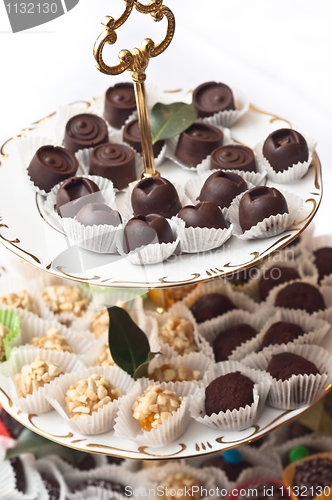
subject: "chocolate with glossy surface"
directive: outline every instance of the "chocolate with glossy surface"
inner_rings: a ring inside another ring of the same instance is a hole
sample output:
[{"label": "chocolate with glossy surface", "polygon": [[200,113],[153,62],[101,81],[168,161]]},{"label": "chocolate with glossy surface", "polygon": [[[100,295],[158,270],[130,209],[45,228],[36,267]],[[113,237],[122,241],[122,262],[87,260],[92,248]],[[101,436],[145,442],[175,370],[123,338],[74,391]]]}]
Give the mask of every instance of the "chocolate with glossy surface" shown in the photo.
[{"label": "chocolate with glossy surface", "polygon": [[214,203],[222,208],[228,208],[235,197],[241,193],[247,190],[248,186],[244,179],[236,173],[230,172],[226,172],[219,170],[219,171],[212,173],[207,179],[203,185],[197,199],[201,201],[208,201]]},{"label": "chocolate with glossy surface", "polygon": [[118,83],[108,89],[105,94],[104,111],[104,117],[112,127],[120,129],[129,117],[136,109],[136,104],[134,88],[132,83],[126,82]]},{"label": "chocolate with glossy surface", "polygon": [[153,177],[149,178],[143,179],[137,183],[132,192],[131,200],[133,211],[135,215],[147,215],[152,213],[156,213],[168,218],[170,218],[178,213],[181,207],[181,205],[178,194],[173,184],[163,177]]},{"label": "chocolate with glossy surface", "polygon": [[[141,134],[138,121],[137,119],[127,122],[123,130],[123,140],[133,148],[139,153],[142,153],[142,149]],[[153,150],[154,157],[157,158],[162,149],[164,145],[164,141],[160,140],[153,144],[152,148]]]},{"label": "chocolate with glossy surface", "polygon": [[252,150],[248,147],[235,144],[237,145],[228,145],[222,146],[213,150],[211,154],[210,165],[210,169],[222,169],[229,170],[233,169],[236,170],[245,171],[256,172],[257,169],[254,155]]},{"label": "chocolate with glossy surface", "polygon": [[81,149],[93,147],[108,142],[108,131],[107,126],[104,120],[98,116],[91,113],[84,113],[82,114],[76,115],[67,122],[65,130],[64,142],[64,146],[73,153]]},{"label": "chocolate with glossy surface", "polygon": [[128,186],[128,184],[136,179],[135,154],[132,148],[123,144],[118,144],[109,143],[105,144],[102,144],[94,148],[91,152],[89,174],[104,177],[111,180],[115,188],[121,190]]},{"label": "chocolate with glossy surface", "polygon": [[246,231],[257,225],[258,223],[271,216],[288,213],[288,208],[286,200],[279,190],[265,186],[258,186],[246,192],[242,197],[239,204],[239,219],[240,225],[243,231]]},{"label": "chocolate with glossy surface", "polygon": [[214,413],[225,412],[228,410],[232,411],[253,403],[253,392],[254,382],[244,375],[237,371],[223,375],[213,380],[205,389],[205,408],[206,414],[210,416]]},{"label": "chocolate with glossy surface", "polygon": [[299,309],[304,310],[310,314],[317,311],[326,309],[324,299],[318,288],[308,283],[297,281],[298,282],[291,283],[287,285],[278,292],[275,301],[275,306],[291,309]]},{"label": "chocolate with glossy surface", "polygon": [[186,165],[195,167],[200,163],[216,148],[222,145],[223,141],[223,132],[216,127],[200,122],[196,122],[183,132],[181,134],[178,141],[175,152],[175,156]]},{"label": "chocolate with glossy surface", "polygon": [[193,103],[197,110],[200,117],[207,117],[221,111],[230,110],[235,110],[234,100],[232,90],[226,84],[211,81],[202,84],[195,89],[193,93]]},{"label": "chocolate with glossy surface", "polygon": [[150,214],[145,216],[141,215],[134,217],[128,221],[124,229],[124,236],[123,243],[125,252],[127,253],[143,246],[154,243],[172,243],[174,240],[172,230],[168,222],[163,216],[156,214]]},{"label": "chocolate with glossy surface", "polygon": [[198,324],[208,320],[221,315],[236,308],[236,307],[226,295],[217,293],[212,293],[203,295],[197,299],[195,303],[190,307],[190,309],[195,318]]},{"label": "chocolate with glossy surface", "polygon": [[185,227],[195,227],[221,229],[227,228],[223,215],[221,211],[216,204],[204,201],[197,204],[196,206],[192,205],[188,205],[182,208],[178,213],[178,217],[185,221]]},{"label": "chocolate with glossy surface", "polygon": [[287,282],[300,278],[299,274],[295,268],[284,266],[273,266],[268,269],[264,271],[259,283],[259,292],[261,300],[265,300],[270,292],[274,287]]},{"label": "chocolate with glossy surface", "polygon": [[287,380],[294,375],[309,375],[311,374],[316,375],[320,373],[315,364],[303,357],[297,354],[290,352],[283,352],[278,354],[272,355],[271,359],[266,368],[266,371],[270,373],[273,378],[284,381]]},{"label": "chocolate with glossy surface", "polygon": [[260,347],[262,349],[267,346],[286,343],[291,342],[297,338],[305,333],[300,325],[293,323],[280,321],[271,325],[265,334],[262,340]]},{"label": "chocolate with glossy surface", "polygon": [[63,182],[58,191],[56,197],[56,212],[62,217],[74,217],[85,204],[93,202],[103,203],[104,200],[99,188],[92,180],[82,177],[73,177]]},{"label": "chocolate with glossy surface", "polygon": [[244,343],[256,336],[258,332],[250,325],[245,323],[240,323],[218,333],[217,337],[216,337],[212,343],[212,346],[215,357],[216,362],[224,361],[227,360],[234,350],[243,343]]},{"label": "chocolate with glossy surface", "polygon": [[120,213],[107,205],[103,203],[88,203],[81,208],[77,214],[76,219],[77,221],[86,226],[101,225],[118,226],[122,221]]},{"label": "chocolate with glossy surface", "polygon": [[263,154],[275,171],[280,172],[285,170],[297,163],[307,161],[309,153],[306,141],[300,133],[291,129],[278,129],[270,134],[265,141],[263,147]]}]

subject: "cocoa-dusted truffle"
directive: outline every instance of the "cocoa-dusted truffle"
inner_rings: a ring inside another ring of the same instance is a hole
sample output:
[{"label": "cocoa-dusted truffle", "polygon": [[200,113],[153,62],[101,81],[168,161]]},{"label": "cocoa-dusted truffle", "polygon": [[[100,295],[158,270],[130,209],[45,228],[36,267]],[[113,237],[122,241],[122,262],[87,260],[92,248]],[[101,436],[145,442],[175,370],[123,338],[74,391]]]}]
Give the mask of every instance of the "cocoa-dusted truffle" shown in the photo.
[{"label": "cocoa-dusted truffle", "polygon": [[313,252],[314,256],[314,262],[318,270],[319,282],[326,276],[330,275],[332,272],[332,247],[323,247],[318,249]]},{"label": "cocoa-dusted truffle", "polygon": [[268,269],[264,271],[262,276],[259,282],[259,290],[260,298],[264,301],[267,297],[269,293],[274,287],[287,282],[300,278],[299,274],[295,268],[284,266],[273,266]]},{"label": "cocoa-dusted truffle", "polygon": [[225,145],[220,147],[213,150],[211,154],[210,165],[210,170],[216,169],[248,171],[253,172],[257,171],[255,159],[253,152],[249,147],[235,144],[236,145],[231,145]]},{"label": "cocoa-dusted truffle", "polygon": [[275,306],[291,309],[299,309],[304,310],[310,314],[317,311],[326,309],[324,299],[317,287],[305,282],[296,281],[298,282],[291,283],[287,285],[278,292],[275,301]]},{"label": "cocoa-dusted truffle", "polygon": [[89,171],[90,175],[95,175],[107,178],[113,182],[114,188],[121,190],[128,186],[128,184],[136,179],[135,153],[132,148],[123,144],[118,144],[108,143],[106,144],[101,144],[93,149],[90,156],[90,166]]},{"label": "cocoa-dusted truffle", "polygon": [[205,389],[205,410],[207,415],[210,416],[214,413],[225,412],[228,410],[238,409],[247,405],[251,405],[253,402],[253,392],[254,382],[244,375],[237,371],[220,376],[211,382]]},{"label": "cocoa-dusted truffle", "polygon": [[94,147],[100,144],[108,142],[108,131],[107,126],[104,120],[98,116],[90,113],[76,115],[67,122],[65,130],[64,146],[73,153],[81,149]]},{"label": "cocoa-dusted truffle", "polygon": [[332,460],[327,457],[322,457],[318,455],[310,459],[299,461],[295,468],[292,487],[296,487],[301,491],[307,491],[305,498],[309,500],[317,496],[320,489],[324,489],[324,487],[330,487],[332,479]]},{"label": "cocoa-dusted truffle", "polygon": [[246,192],[240,200],[239,209],[239,220],[242,230],[246,231],[255,226],[266,218],[280,214],[288,213],[288,208],[286,200],[279,190],[265,186],[258,186]]},{"label": "cocoa-dusted truffle", "polygon": [[173,184],[163,177],[153,177],[149,178],[143,179],[137,183],[132,192],[131,200],[133,211],[135,215],[147,215],[152,213],[159,214],[166,218],[170,218],[178,213],[181,207],[181,205],[178,194]]},{"label": "cocoa-dusted truffle", "polygon": [[195,303],[190,307],[190,309],[195,318],[198,324],[208,320],[221,315],[236,308],[236,307],[226,295],[217,293],[211,293],[209,294],[203,295],[197,299]]},{"label": "cocoa-dusted truffle", "polygon": [[271,325],[265,334],[262,340],[260,347],[262,349],[268,346],[277,344],[281,344],[291,342],[297,338],[305,333],[300,325],[293,323],[280,321]]},{"label": "cocoa-dusted truffle", "polygon": [[205,182],[202,187],[199,195],[197,199],[201,201],[208,201],[214,203],[222,208],[228,208],[230,205],[233,199],[248,188],[247,184],[243,178],[237,174],[230,172],[224,172],[220,170],[219,171],[212,173]]},{"label": "cocoa-dusted truffle", "polygon": [[301,356],[294,353],[288,352],[281,352],[283,353],[276,354],[272,356],[270,361],[267,366],[266,371],[270,373],[273,378],[284,381],[289,379],[294,375],[309,375],[311,374],[316,375],[320,373],[316,366],[312,362]]},{"label": "cocoa-dusted truffle", "polygon": [[193,93],[193,103],[198,111],[200,117],[207,117],[221,111],[230,110],[235,110],[234,100],[232,90],[226,85],[222,83],[212,82],[206,82],[196,88]]},{"label": "cocoa-dusted truffle", "polygon": [[[141,134],[138,121],[139,120],[135,119],[127,122],[123,130],[123,140],[133,148],[139,153],[142,153],[142,149]],[[164,145],[164,141],[161,140],[154,143],[152,147],[153,151],[154,157],[157,158],[161,151]]]},{"label": "cocoa-dusted truffle", "polygon": [[216,362],[223,361],[227,360],[230,355],[237,347],[251,339],[257,335],[257,331],[250,325],[245,323],[240,323],[220,332],[214,340],[212,344]]},{"label": "cocoa-dusted truffle", "polygon": [[148,244],[157,243],[172,243],[174,240],[172,230],[168,222],[163,216],[156,214],[150,214],[145,216],[141,215],[136,216],[130,219],[125,226],[124,231],[124,241],[123,239],[125,253],[127,253]]},{"label": "cocoa-dusted truffle", "polygon": [[223,133],[221,130],[214,126],[199,122],[197,122],[192,125],[180,135],[175,152],[175,156],[186,165],[195,167],[200,163],[216,148],[222,145],[223,141]]},{"label": "cocoa-dusted truffle", "polygon": [[118,83],[108,89],[105,94],[104,111],[104,117],[112,127],[120,129],[125,122],[136,109],[136,104],[134,88],[132,83],[126,82]]},{"label": "cocoa-dusted truffle", "polygon": [[227,227],[225,220],[221,211],[216,204],[204,201],[197,204],[196,206],[192,205],[188,205],[182,208],[178,213],[178,217],[185,221],[185,228],[194,227],[222,229],[228,228]]},{"label": "cocoa-dusted truffle", "polygon": [[56,212],[62,217],[75,217],[80,209],[87,203],[94,202],[103,203],[104,199],[97,184],[88,178],[80,177],[73,177],[63,182],[56,195]]},{"label": "cocoa-dusted truffle", "polygon": [[263,149],[263,155],[269,162],[275,171],[280,172],[285,170],[297,163],[307,161],[309,153],[306,141],[300,133],[291,129],[280,129],[271,133],[264,142]]},{"label": "cocoa-dusted truffle", "polygon": [[36,186],[45,191],[48,192],[57,184],[75,175],[78,168],[78,161],[71,151],[61,147],[49,146],[43,146],[37,150],[30,163],[27,170],[31,179]]},{"label": "cocoa-dusted truffle", "polygon": [[103,225],[118,226],[122,221],[120,213],[107,205],[103,203],[88,203],[81,208],[77,214],[76,219],[77,221],[86,226]]}]

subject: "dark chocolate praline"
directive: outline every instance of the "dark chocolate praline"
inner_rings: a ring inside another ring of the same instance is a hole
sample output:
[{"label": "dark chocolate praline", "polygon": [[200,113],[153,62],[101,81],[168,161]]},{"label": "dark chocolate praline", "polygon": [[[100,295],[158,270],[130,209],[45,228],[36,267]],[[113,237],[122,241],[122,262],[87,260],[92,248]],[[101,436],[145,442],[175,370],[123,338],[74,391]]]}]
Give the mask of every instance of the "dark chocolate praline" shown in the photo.
[{"label": "dark chocolate praline", "polygon": [[212,343],[212,346],[216,362],[226,361],[235,349],[244,343],[256,336],[258,332],[249,324],[242,323],[233,326],[223,331],[219,332],[217,336]]},{"label": "dark chocolate praline", "polygon": [[65,130],[64,143],[65,148],[69,149],[73,153],[81,149],[90,148],[108,142],[108,131],[107,126],[104,120],[98,116],[91,113],[85,113],[76,115],[67,122]]},{"label": "dark chocolate praline", "polygon": [[319,278],[319,283],[326,276],[332,274],[332,247],[323,247],[318,249],[313,252],[314,258],[314,263],[317,267]]},{"label": "dark chocolate praline", "polygon": [[208,320],[221,315],[236,308],[236,307],[226,295],[217,293],[212,293],[203,295],[197,299],[195,303],[190,307],[190,309],[195,318],[198,324]]},{"label": "dark chocolate praline", "polygon": [[88,178],[80,177],[73,177],[63,182],[58,191],[56,197],[56,212],[62,217],[75,217],[79,211],[85,204],[93,202],[103,203],[104,199],[97,184]]},{"label": "dark chocolate praline", "polygon": [[[139,123],[137,119],[131,121],[126,123],[123,130],[123,140],[133,148],[139,153],[142,153],[142,147],[141,134],[139,126]],[[152,147],[153,151],[154,157],[157,158],[161,151],[164,145],[164,141],[161,140],[154,143]]]},{"label": "dark chocolate praline", "polygon": [[227,228],[225,220],[221,211],[216,204],[204,201],[195,205],[189,205],[182,207],[178,214],[179,218],[185,221],[185,227],[187,228],[192,227],[196,228],[197,227],[206,228],[223,229]]},{"label": "dark chocolate praline", "polygon": [[308,283],[298,281],[293,283],[290,283],[279,291],[275,299],[275,306],[291,309],[301,309],[311,314],[314,312],[325,309],[325,304],[324,299],[318,288]]},{"label": "dark chocolate praline", "polygon": [[139,215],[130,219],[125,225],[123,241],[125,253],[127,253],[143,246],[155,243],[172,243],[174,240],[172,230],[168,222],[163,216],[156,214],[150,214],[146,216]]},{"label": "dark chocolate praline", "polygon": [[163,177],[150,177],[139,181],[135,186],[132,192],[131,199],[132,208],[135,215],[147,215],[153,213],[160,214],[166,218],[170,218],[178,213],[181,207],[181,205],[178,194],[173,184]]},{"label": "dark chocolate praline", "polygon": [[133,84],[128,82],[121,83],[118,83],[108,89],[105,94],[104,111],[103,116],[111,126],[120,129],[129,117],[136,109],[136,104],[134,88]]},{"label": "dark chocolate praline", "polygon": [[220,147],[213,150],[211,154],[210,165],[210,170],[216,169],[233,170],[256,172],[257,169],[254,155],[252,150],[248,147],[235,144],[237,145],[225,145]]},{"label": "dark chocolate praline", "polygon": [[220,170],[211,174],[204,183],[197,199],[201,201],[208,201],[214,203],[222,208],[228,208],[230,205],[233,199],[248,188],[247,184],[243,178],[237,174],[232,172],[225,172]]},{"label": "dark chocolate praline", "polygon": [[265,270],[259,282],[259,292],[261,300],[264,301],[267,297],[272,289],[277,286],[284,283],[300,278],[299,274],[295,268],[284,266],[273,266],[266,270]]},{"label": "dark chocolate praline", "polygon": [[76,220],[85,226],[101,225],[118,226],[122,221],[120,213],[107,205],[103,203],[88,203],[81,208],[77,214]]},{"label": "dark chocolate praline", "polygon": [[260,347],[262,349],[271,345],[276,345],[291,342],[297,338],[305,333],[300,325],[293,323],[280,321],[271,325],[265,334],[262,340]]},{"label": "dark chocolate praline", "polygon": [[202,84],[195,89],[193,93],[193,103],[197,110],[200,117],[206,117],[214,115],[215,113],[227,110],[235,110],[235,105],[232,90],[226,84],[211,81]]},{"label": "dark chocolate praline", "polygon": [[71,151],[61,147],[51,146],[43,146],[38,149],[32,159],[27,169],[30,177],[34,184],[41,189],[48,192],[57,184],[75,175],[78,168],[78,161]]},{"label": "dark chocolate praline", "polygon": [[196,122],[183,132],[180,135],[175,151],[175,155],[180,161],[189,166],[195,167],[200,163],[216,148],[222,145],[223,141],[223,132],[218,128],[214,126],[199,122]]},{"label": "dark chocolate praline", "polygon": [[239,222],[243,231],[246,231],[257,225],[258,223],[271,216],[288,213],[288,208],[286,200],[279,190],[265,186],[259,186],[246,191],[239,202]]},{"label": "dark chocolate praline", "polygon": [[135,154],[132,148],[123,144],[106,143],[98,146],[93,149],[90,156],[90,161],[89,174],[103,177],[112,181],[115,188],[121,190],[128,186],[128,184],[136,179],[136,173]]},{"label": "dark chocolate praline", "polygon": [[271,133],[264,142],[263,149],[263,155],[269,162],[273,169],[277,172],[281,172],[298,163],[307,161],[309,153],[306,141],[300,133],[291,129],[280,129]]},{"label": "dark chocolate praline", "polygon": [[253,392],[254,382],[244,375],[237,371],[223,375],[213,380],[205,389],[205,409],[206,415],[210,416],[214,413],[225,412],[228,410],[232,411],[253,403]]},{"label": "dark chocolate praline", "polygon": [[289,379],[294,375],[309,375],[311,374],[316,375],[320,373],[315,364],[303,357],[294,353],[290,352],[283,352],[278,354],[272,355],[271,359],[266,368],[266,371],[270,373],[273,378],[284,381]]}]

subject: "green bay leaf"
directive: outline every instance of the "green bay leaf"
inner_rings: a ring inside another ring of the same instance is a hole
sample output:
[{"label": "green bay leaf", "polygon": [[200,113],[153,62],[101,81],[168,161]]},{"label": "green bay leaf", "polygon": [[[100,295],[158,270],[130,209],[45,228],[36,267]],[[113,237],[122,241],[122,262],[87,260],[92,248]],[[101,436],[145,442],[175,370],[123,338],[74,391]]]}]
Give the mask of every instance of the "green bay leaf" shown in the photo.
[{"label": "green bay leaf", "polygon": [[175,136],[187,129],[190,125],[194,123],[198,115],[197,111],[193,104],[188,104],[181,102],[178,102],[167,105],[160,103],[155,104],[151,111],[150,119],[152,138],[153,144],[159,140],[164,140]]}]

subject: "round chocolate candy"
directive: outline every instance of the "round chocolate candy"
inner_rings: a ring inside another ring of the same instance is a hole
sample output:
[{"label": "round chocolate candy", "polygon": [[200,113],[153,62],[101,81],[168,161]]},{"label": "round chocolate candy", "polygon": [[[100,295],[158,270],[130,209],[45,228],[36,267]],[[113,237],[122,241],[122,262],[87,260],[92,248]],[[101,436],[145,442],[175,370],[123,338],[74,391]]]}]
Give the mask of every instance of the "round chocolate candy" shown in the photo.
[{"label": "round chocolate candy", "polygon": [[173,184],[163,177],[153,177],[149,178],[143,179],[137,183],[132,192],[131,200],[133,211],[135,215],[147,215],[152,213],[156,213],[168,218],[170,218],[178,213],[181,207],[181,205],[178,194]]},{"label": "round chocolate candy", "polygon": [[309,155],[308,146],[303,136],[297,131],[290,129],[280,129],[271,133],[264,142],[263,149],[263,156],[267,159],[274,170],[278,172],[284,171],[293,165],[298,163],[307,161]]},{"label": "round chocolate candy", "polygon": [[320,283],[324,277],[330,275],[332,272],[332,247],[323,247],[318,249],[313,252],[314,258],[314,263],[318,269],[319,281]]},{"label": "round chocolate candy", "polygon": [[121,190],[128,186],[128,184],[136,179],[135,154],[132,148],[123,144],[106,143],[96,147],[91,151],[89,173],[92,175],[96,175],[110,179],[112,181],[115,188]]},{"label": "round chocolate candy", "polygon": [[188,205],[182,208],[178,213],[178,217],[185,221],[185,227],[195,227],[206,228],[223,229],[227,228],[223,215],[221,211],[216,204],[208,202],[199,202],[196,206],[192,205]]},{"label": "round chocolate candy", "polygon": [[63,182],[58,191],[56,197],[56,212],[62,217],[75,217],[79,211],[85,204],[94,202],[103,203],[104,199],[98,186],[92,180],[82,177],[73,177]]},{"label": "round chocolate candy", "polygon": [[118,226],[122,221],[121,217],[118,211],[114,210],[106,204],[102,203],[88,203],[81,208],[77,214],[76,219],[77,221],[86,226],[103,225]]},{"label": "round chocolate candy", "polygon": [[136,109],[136,102],[133,84],[128,82],[125,82],[116,84],[108,89],[105,95],[104,112],[103,116],[111,126],[120,129],[129,117]]},{"label": "round chocolate candy", "polygon": [[172,230],[168,222],[163,216],[156,214],[150,214],[146,216],[141,215],[134,217],[128,221],[124,229],[124,241],[123,239],[125,253],[127,253],[143,246],[155,243],[172,243],[174,240]]},{"label": "round chocolate candy", "polygon": [[282,307],[290,309],[300,309],[312,314],[312,313],[326,308],[324,298],[317,287],[305,282],[296,281],[287,285],[279,291],[275,299],[275,307]]},{"label": "round chocolate candy", "polygon": [[265,186],[258,186],[246,192],[241,198],[239,206],[239,220],[242,230],[246,231],[255,226],[266,218],[280,214],[288,213],[288,208],[286,200],[279,190]]},{"label": "round chocolate candy", "polygon": [[251,406],[253,402],[253,391],[254,383],[247,377],[239,372],[231,372],[215,379],[205,388],[205,410],[207,415],[210,416],[214,413],[225,412],[228,410],[238,409],[247,405]]},{"label": "round chocolate candy", "polygon": [[57,184],[75,175],[78,168],[78,162],[75,156],[68,150],[64,148],[46,145],[37,150],[28,167],[29,176],[36,186],[45,191],[48,192]]},{"label": "round chocolate candy", "polygon": [[260,349],[273,345],[286,344],[294,340],[305,333],[300,325],[288,322],[279,321],[271,325],[265,334],[260,345]]},{"label": "round chocolate candy", "polygon": [[216,127],[203,123],[197,122],[192,125],[180,135],[175,152],[176,157],[185,164],[189,166],[195,167],[200,163],[217,147],[222,146],[223,140],[223,132]]},{"label": "round chocolate candy", "polygon": [[220,170],[213,173],[208,177],[203,186],[197,199],[201,201],[209,201],[223,208],[228,208],[235,197],[248,189],[247,183],[245,181],[241,176],[232,172],[225,172]]},{"label": "round chocolate candy", "polygon": [[210,170],[217,169],[221,169],[228,170],[233,169],[237,170],[244,171],[256,172],[256,164],[254,155],[252,150],[248,147],[240,145],[226,145],[220,147],[213,150],[211,154],[210,165]]},{"label": "round chocolate candy", "polygon": [[235,110],[234,100],[232,90],[226,85],[222,83],[212,82],[206,82],[196,88],[193,93],[193,103],[197,110],[200,117],[207,117],[221,111],[230,110]]},{"label": "round chocolate candy", "polygon": [[195,318],[197,323],[201,323],[224,314],[229,311],[235,309],[236,307],[226,295],[219,293],[210,293],[202,296],[198,298],[190,308],[191,311]]},{"label": "round chocolate candy", "polygon": [[[123,140],[136,150],[138,153],[142,153],[142,148],[141,135],[139,126],[138,119],[136,119],[129,122],[124,126],[123,133]],[[152,148],[153,150],[154,157],[157,158],[164,144],[164,140],[160,140],[153,144]]]},{"label": "round chocolate candy", "polygon": [[108,142],[108,131],[107,126],[104,120],[98,116],[90,113],[76,115],[67,122],[65,130],[64,146],[73,153],[81,149],[93,147]]},{"label": "round chocolate candy", "polygon": [[289,379],[294,375],[309,375],[311,374],[316,375],[320,373],[315,364],[303,357],[294,353],[290,352],[283,352],[278,354],[272,355],[271,359],[266,368],[266,372],[270,373],[273,378],[284,381]]},{"label": "round chocolate candy", "polygon": [[300,278],[298,271],[293,267],[273,265],[269,269],[265,270],[259,282],[259,292],[261,300],[265,300],[273,288],[279,285],[290,281],[295,280]]},{"label": "round chocolate candy", "polygon": [[242,344],[246,342],[256,336],[258,332],[250,325],[245,323],[240,323],[242,324],[238,324],[219,332],[217,336],[212,343],[212,346],[216,362],[226,361],[233,351]]}]

